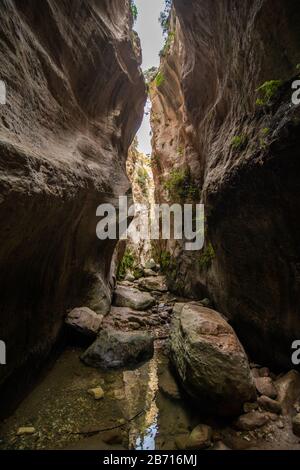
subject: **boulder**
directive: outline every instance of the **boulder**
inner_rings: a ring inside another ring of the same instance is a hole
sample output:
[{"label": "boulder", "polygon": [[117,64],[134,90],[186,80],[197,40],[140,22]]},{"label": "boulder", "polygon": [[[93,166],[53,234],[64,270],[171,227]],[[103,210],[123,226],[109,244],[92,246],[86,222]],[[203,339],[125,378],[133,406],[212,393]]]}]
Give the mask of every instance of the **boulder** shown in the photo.
[{"label": "boulder", "polygon": [[135,366],[140,363],[152,357],[154,352],[154,341],[149,333],[139,332],[133,332],[119,331],[112,329],[102,330],[96,340],[81,356],[82,361],[87,365],[94,367],[106,369],[129,367]]},{"label": "boulder", "polygon": [[66,325],[71,328],[77,332],[90,337],[96,337],[101,327],[103,320],[103,315],[96,313],[90,309],[86,307],[82,307],[80,308],[76,308],[69,312],[65,320]]},{"label": "boulder", "polygon": [[237,429],[245,431],[249,431],[263,426],[264,425],[269,421],[269,417],[268,416],[257,411],[254,411],[249,413],[242,415],[236,420],[234,424]]},{"label": "boulder", "polygon": [[284,412],[287,413],[300,398],[300,375],[296,370],[292,370],[280,378],[275,382],[275,385],[278,395],[277,399],[280,403]]},{"label": "boulder", "polygon": [[139,290],[134,288],[123,286],[118,286],[115,292],[114,297],[114,305],[118,307],[127,307],[131,308],[135,310],[145,310],[155,305],[155,299],[148,293],[139,291]]},{"label": "boulder", "polygon": [[170,344],[171,358],[184,387],[191,396],[196,399],[200,407],[223,416],[238,414],[241,410],[244,402],[255,400],[256,396],[255,389],[247,357],[243,348],[230,325],[225,321],[219,313],[195,303],[175,304],[171,330]]},{"label": "boulder", "polygon": [[211,443],[212,433],[212,428],[209,426],[202,424],[201,424],[194,428],[189,437],[186,444],[186,449],[189,450],[199,450],[204,449],[210,447]]},{"label": "boulder", "polygon": [[258,392],[262,395],[264,395],[270,398],[274,399],[277,397],[277,393],[276,388],[275,388],[271,378],[269,377],[257,377],[259,378],[255,378],[255,385]]},{"label": "boulder", "polygon": [[159,275],[154,271],[151,269],[144,269],[143,271],[144,277],[155,277]]},{"label": "boulder", "polygon": [[166,284],[166,281],[164,276],[155,276],[151,277],[146,277],[139,279],[138,284],[140,288],[145,290],[148,291],[167,292],[168,288]]},{"label": "boulder", "polygon": [[299,437],[300,437],[300,413],[293,417],[292,422],[293,433]]},{"label": "boulder", "polygon": [[279,414],[282,412],[282,408],[280,403],[279,402],[268,397],[269,396],[262,396],[257,399],[259,406],[265,410],[274,413]]}]

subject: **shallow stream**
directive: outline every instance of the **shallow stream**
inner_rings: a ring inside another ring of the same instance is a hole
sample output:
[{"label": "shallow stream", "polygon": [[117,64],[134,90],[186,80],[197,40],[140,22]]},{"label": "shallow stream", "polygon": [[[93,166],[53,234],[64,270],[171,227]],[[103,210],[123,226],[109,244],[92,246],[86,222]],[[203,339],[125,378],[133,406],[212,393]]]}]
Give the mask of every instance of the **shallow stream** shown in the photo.
[{"label": "shallow stream", "polygon": [[[67,348],[40,382],[21,404],[12,416],[2,423],[0,429],[1,449],[48,449],[105,448],[109,445],[127,449],[148,450],[170,448],[175,448],[175,436],[189,432],[198,421],[182,400],[173,400],[159,390],[160,378],[166,369],[168,360],[164,352],[165,344],[156,342],[155,355],[151,360],[134,370],[120,371],[102,371],[87,367],[80,361],[79,357],[82,351],[80,348]],[[97,401],[88,393],[89,389],[100,385],[105,393],[103,399]],[[20,427],[34,427],[34,434],[18,436],[17,432]]]}]

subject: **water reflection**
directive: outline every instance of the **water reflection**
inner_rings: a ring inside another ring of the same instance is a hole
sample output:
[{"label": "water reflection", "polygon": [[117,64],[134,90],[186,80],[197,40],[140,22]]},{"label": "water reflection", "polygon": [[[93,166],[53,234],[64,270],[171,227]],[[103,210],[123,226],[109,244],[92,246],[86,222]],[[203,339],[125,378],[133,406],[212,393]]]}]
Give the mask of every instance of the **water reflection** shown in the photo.
[{"label": "water reflection", "polygon": [[156,446],[156,438],[158,431],[158,415],[159,411],[156,402],[156,398],[158,390],[158,354],[156,350],[154,356],[147,364],[136,370],[123,372],[123,378],[125,391],[126,413],[129,417],[137,416],[138,412],[142,414],[130,422],[129,437],[129,447],[138,450],[155,450]]}]

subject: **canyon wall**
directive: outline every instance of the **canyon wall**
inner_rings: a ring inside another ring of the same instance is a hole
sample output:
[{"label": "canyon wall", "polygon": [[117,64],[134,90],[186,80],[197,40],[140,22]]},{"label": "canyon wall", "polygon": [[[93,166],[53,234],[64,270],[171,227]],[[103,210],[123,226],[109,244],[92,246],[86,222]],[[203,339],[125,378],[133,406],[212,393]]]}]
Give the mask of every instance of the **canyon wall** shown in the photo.
[{"label": "canyon wall", "polygon": [[137,265],[145,265],[152,257],[152,244],[150,238],[150,223],[151,205],[154,204],[154,187],[153,176],[151,166],[151,158],[138,150],[138,141],[135,139],[129,150],[127,162],[127,171],[132,187],[133,198],[135,205],[135,216],[129,228],[128,234],[127,249],[133,256]]},{"label": "canyon wall", "polygon": [[[126,161],[128,149],[141,122],[146,95],[143,77],[139,67],[141,60],[138,39],[132,30],[133,22],[129,0],[27,0],[8,0],[0,7],[1,33],[0,37],[1,79],[6,82],[8,104],[0,106],[0,211],[1,223],[0,246],[0,337],[7,344],[7,365],[0,368],[0,384],[16,376],[19,385],[24,378],[29,379],[49,352],[58,336],[66,309],[85,304],[97,312],[105,313],[109,310],[112,285],[110,271],[115,241],[101,241],[96,238],[96,207],[105,202],[117,204],[118,196],[130,191],[130,185],[126,172]],[[14,389],[7,386],[8,394]]]},{"label": "canyon wall", "polygon": [[278,366],[291,367],[291,342],[300,337],[300,233],[298,217],[300,206],[300,108],[291,104],[292,82],[299,73],[300,53],[300,4],[295,0],[282,1],[278,0],[174,0],[169,34],[162,56],[159,73],[151,85],[153,144],[152,164],[156,185],[156,198],[159,202],[192,199],[205,203],[206,217],[205,247],[201,252],[186,252],[178,241],[165,242],[160,245],[160,256],[169,275],[170,288],[177,292],[198,298],[208,295],[219,310],[229,318],[244,345],[256,360]]}]

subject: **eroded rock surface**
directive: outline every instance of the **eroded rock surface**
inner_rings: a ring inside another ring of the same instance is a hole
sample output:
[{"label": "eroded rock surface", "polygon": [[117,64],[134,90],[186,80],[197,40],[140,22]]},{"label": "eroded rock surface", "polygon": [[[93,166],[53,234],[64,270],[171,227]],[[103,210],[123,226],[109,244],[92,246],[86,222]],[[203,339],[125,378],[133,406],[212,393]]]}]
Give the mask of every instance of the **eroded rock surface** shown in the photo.
[{"label": "eroded rock surface", "polygon": [[110,266],[115,241],[101,241],[96,238],[96,208],[103,202],[116,204],[118,195],[125,194],[130,187],[126,172],[126,158],[128,148],[142,119],[145,99],[145,86],[139,66],[140,58],[131,32],[132,22],[129,0],[103,0],[99,1],[57,0],[44,1],[42,9],[39,0],[7,2],[0,7],[1,41],[0,47],[1,75],[7,86],[7,104],[0,107],[0,215],[1,219],[0,252],[0,323],[1,339],[6,341],[9,361],[6,367],[1,367],[0,383],[8,378],[17,367],[19,371],[29,361],[37,368],[40,362],[49,352],[60,330],[66,310],[77,305],[85,305],[99,313],[108,313],[111,304]]},{"label": "eroded rock surface", "polygon": [[[198,298],[208,294],[217,308],[230,318],[242,342],[257,360],[278,366],[290,367],[290,348],[292,341],[300,336],[299,284],[300,235],[298,217],[300,206],[299,187],[300,107],[291,105],[292,81],[298,78],[296,66],[300,61],[299,43],[300,4],[295,1],[284,2],[280,0],[248,1],[175,0],[168,41],[163,54],[159,78],[151,84],[153,145],[153,170],[156,183],[156,199],[160,202],[205,202],[207,226],[205,246],[201,252],[188,253],[179,241],[160,242],[160,250],[166,263],[170,290]],[[264,101],[256,90],[264,83],[273,81],[282,84],[277,94],[271,92],[271,99]]]}]

